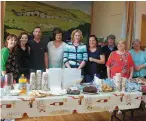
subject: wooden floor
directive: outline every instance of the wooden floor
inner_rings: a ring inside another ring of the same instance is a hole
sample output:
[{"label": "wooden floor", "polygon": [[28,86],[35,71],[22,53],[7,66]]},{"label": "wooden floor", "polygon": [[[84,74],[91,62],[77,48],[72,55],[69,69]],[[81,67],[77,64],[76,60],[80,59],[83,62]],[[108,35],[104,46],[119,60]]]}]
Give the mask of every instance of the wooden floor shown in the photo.
[{"label": "wooden floor", "polygon": [[[110,118],[111,114],[108,112],[99,112],[99,113],[83,114],[77,114],[69,115],[61,116],[45,117],[33,118],[25,119],[27,118],[23,119],[18,119],[15,121],[108,121],[112,120]],[[141,112],[143,111],[137,111],[134,113],[134,117],[132,118],[131,118],[129,113],[126,114],[126,121],[146,121],[146,109],[145,111]],[[120,118],[123,116],[121,115],[117,116]],[[113,120],[116,121],[118,120]]]}]

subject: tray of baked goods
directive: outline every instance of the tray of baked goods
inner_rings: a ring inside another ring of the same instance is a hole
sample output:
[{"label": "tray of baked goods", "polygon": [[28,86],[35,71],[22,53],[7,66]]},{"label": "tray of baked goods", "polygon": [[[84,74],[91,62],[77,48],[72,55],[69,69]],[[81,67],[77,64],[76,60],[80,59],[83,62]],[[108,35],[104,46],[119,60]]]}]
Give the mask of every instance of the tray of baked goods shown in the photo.
[{"label": "tray of baked goods", "polygon": [[84,94],[88,94],[93,95],[94,94],[98,94],[99,92],[98,88],[94,86],[87,86],[83,88],[82,93]]},{"label": "tray of baked goods", "polygon": [[49,93],[42,90],[32,90],[31,93],[30,91],[28,95],[36,98],[41,98],[46,97],[51,95]]}]

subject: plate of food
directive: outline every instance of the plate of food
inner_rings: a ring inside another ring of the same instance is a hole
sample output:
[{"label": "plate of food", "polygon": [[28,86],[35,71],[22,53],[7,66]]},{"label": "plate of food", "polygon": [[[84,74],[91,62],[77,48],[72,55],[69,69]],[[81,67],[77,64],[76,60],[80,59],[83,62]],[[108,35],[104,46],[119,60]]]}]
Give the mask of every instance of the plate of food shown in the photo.
[{"label": "plate of food", "polygon": [[20,90],[11,90],[10,93],[11,96],[18,96],[20,94]]},{"label": "plate of food", "polygon": [[34,97],[37,98],[41,98],[49,96],[49,93],[46,92],[41,90],[32,90],[29,94],[29,95]]},{"label": "plate of food", "polygon": [[55,89],[50,89],[52,90],[48,92],[50,95],[55,96],[59,96],[67,94],[67,93],[66,89],[61,90],[63,89],[53,88]]}]

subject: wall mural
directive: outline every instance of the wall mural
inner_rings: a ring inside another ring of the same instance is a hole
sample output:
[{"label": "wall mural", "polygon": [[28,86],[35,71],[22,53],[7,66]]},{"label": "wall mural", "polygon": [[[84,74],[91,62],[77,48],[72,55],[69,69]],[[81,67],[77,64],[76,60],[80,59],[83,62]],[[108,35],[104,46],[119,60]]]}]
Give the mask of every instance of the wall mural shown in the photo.
[{"label": "wall mural", "polygon": [[63,1],[65,2],[59,1],[48,1],[44,2],[26,1],[10,1],[6,2],[6,7],[4,23],[5,31],[5,36],[9,33],[15,34],[18,35],[23,31],[28,32],[31,36],[31,34],[33,30],[36,26],[40,26],[42,28],[43,34],[44,35],[49,36],[54,28],[56,27],[60,27],[64,32],[64,39],[70,39],[70,33],[76,28],[80,29],[83,33],[84,38],[84,42],[86,37],[87,38],[90,33],[91,21],[91,16],[92,2],[90,1],[81,1],[83,2],[77,1]]}]

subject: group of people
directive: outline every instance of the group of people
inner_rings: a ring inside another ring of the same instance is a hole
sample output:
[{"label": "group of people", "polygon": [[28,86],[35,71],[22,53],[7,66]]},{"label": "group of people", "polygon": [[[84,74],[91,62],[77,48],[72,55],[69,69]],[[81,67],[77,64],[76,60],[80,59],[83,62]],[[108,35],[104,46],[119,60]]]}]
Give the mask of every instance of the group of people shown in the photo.
[{"label": "group of people", "polygon": [[132,49],[129,51],[126,50],[126,41],[119,40],[116,47],[115,40],[115,35],[110,35],[107,37],[108,45],[102,47],[98,45],[98,41],[96,35],[91,35],[89,36],[87,45],[82,42],[83,37],[82,32],[78,29],[74,30],[71,35],[71,41],[66,44],[63,40],[63,31],[59,28],[54,28],[52,35],[53,41],[51,41],[46,44],[41,40],[42,34],[40,27],[36,27],[33,32],[33,40],[28,40],[28,34],[24,32],[19,35],[18,39],[16,35],[10,34],[7,38],[5,42],[5,47],[1,51],[1,72],[2,76],[8,73],[12,73],[15,80],[18,81],[18,79],[23,72],[28,79],[30,72],[35,72],[36,70],[40,70],[44,71],[49,68],[75,68],[82,69],[82,75],[84,75],[84,82],[92,82],[95,75],[100,78],[112,78],[117,73],[121,73],[123,77],[129,78],[138,77],[142,77],[146,78],[146,52],[140,50],[140,40],[134,40],[132,44]]}]

